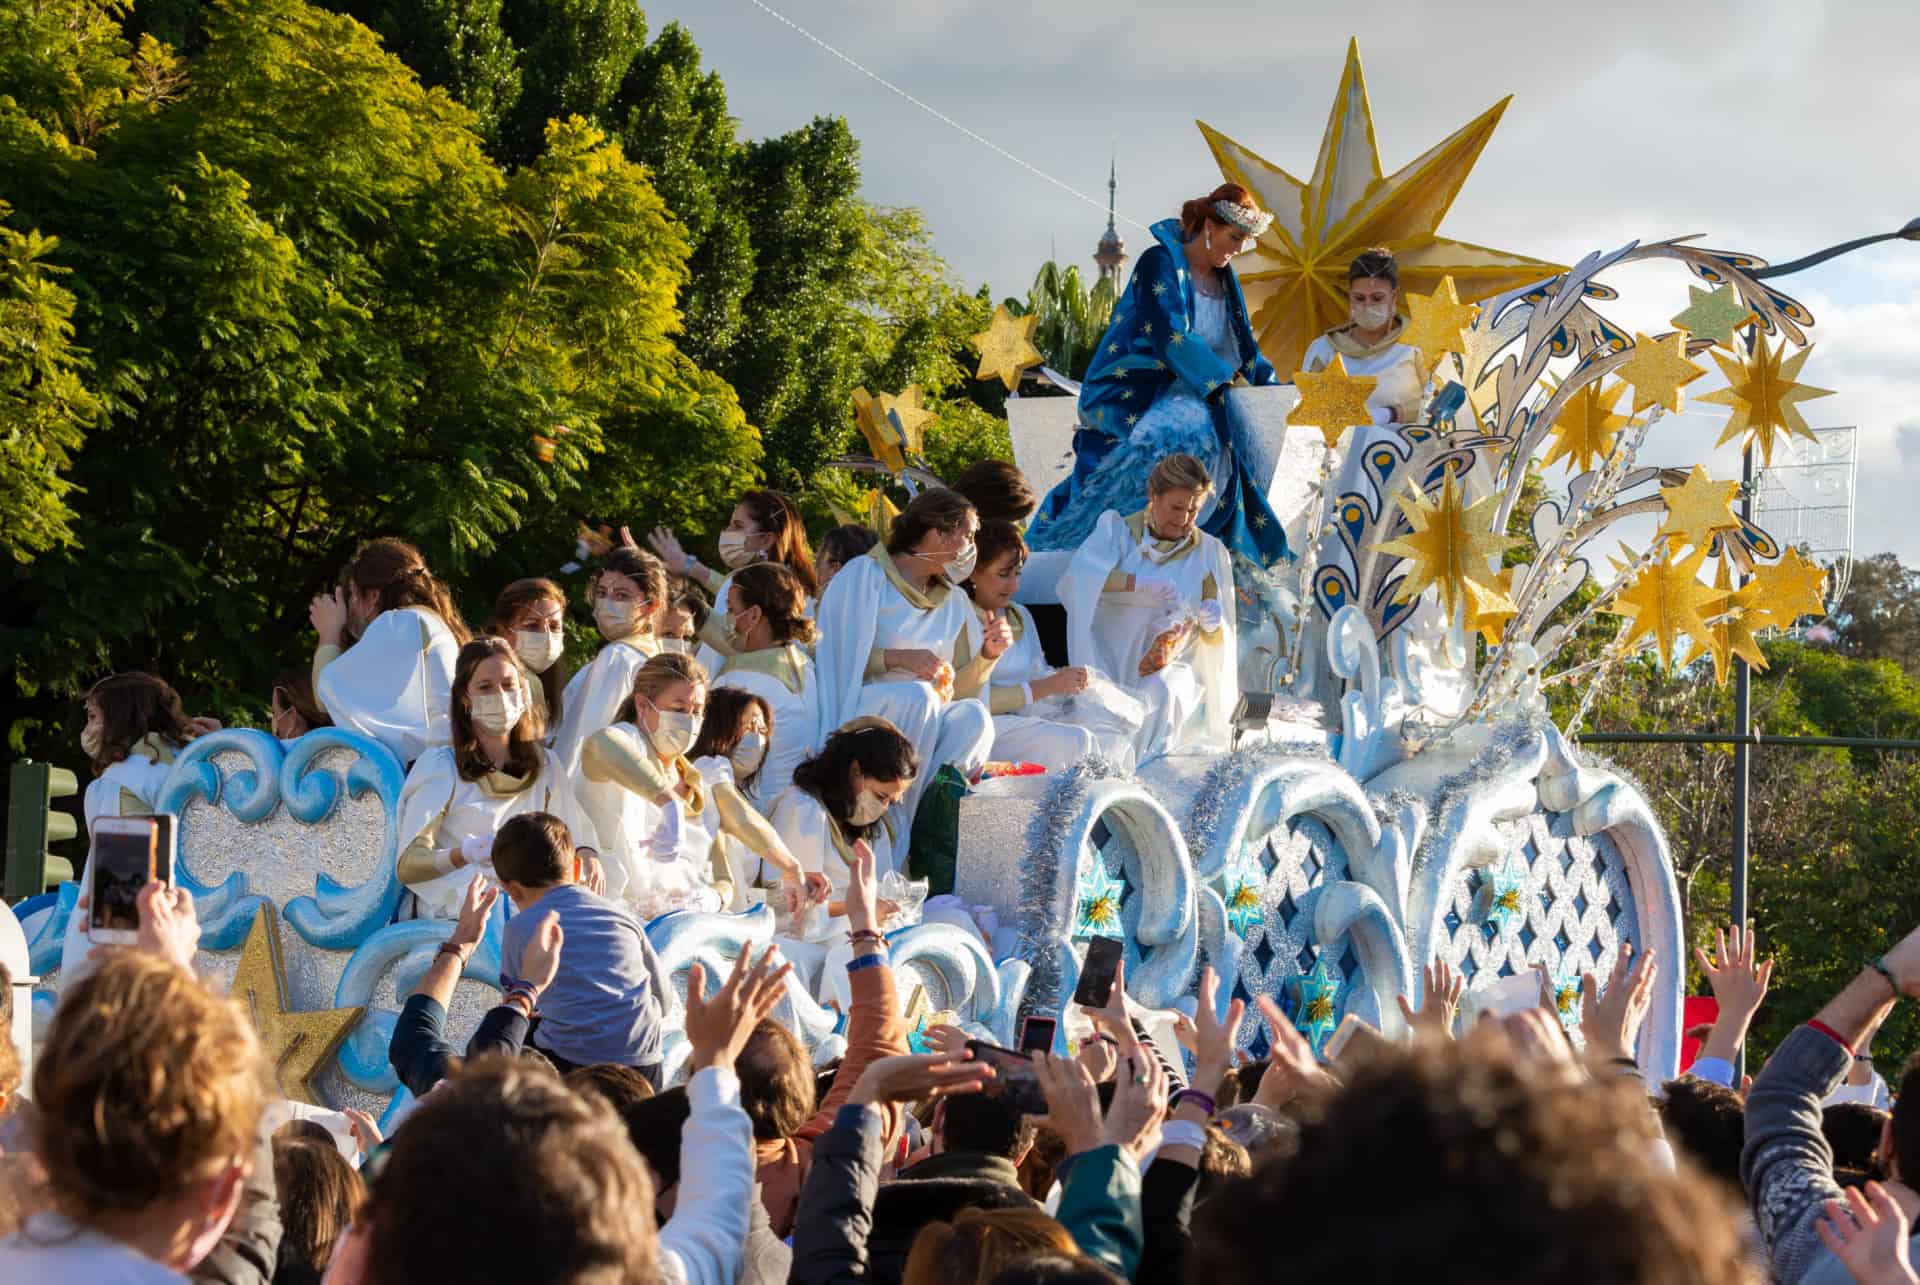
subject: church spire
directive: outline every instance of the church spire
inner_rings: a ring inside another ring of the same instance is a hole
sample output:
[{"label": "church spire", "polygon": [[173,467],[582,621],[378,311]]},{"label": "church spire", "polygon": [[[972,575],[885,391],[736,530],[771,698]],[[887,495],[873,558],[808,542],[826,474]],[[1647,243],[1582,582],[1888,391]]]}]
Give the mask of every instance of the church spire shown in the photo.
[{"label": "church spire", "polygon": [[1124,243],[1117,230],[1116,221],[1117,187],[1117,159],[1110,159],[1109,192],[1109,218],[1105,231],[1097,245],[1094,257],[1101,280],[1111,276],[1118,278],[1129,256],[1125,252]]}]

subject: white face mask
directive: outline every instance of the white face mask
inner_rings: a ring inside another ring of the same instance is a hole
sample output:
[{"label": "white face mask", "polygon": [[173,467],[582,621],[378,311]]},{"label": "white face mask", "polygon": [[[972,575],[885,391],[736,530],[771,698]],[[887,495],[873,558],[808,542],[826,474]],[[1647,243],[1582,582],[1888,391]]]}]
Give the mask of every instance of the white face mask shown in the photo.
[{"label": "white face mask", "polygon": [[659,649],[664,652],[670,652],[680,654],[691,654],[693,650],[691,643],[686,639],[675,637],[658,639]]},{"label": "white face mask", "polygon": [[961,583],[971,576],[977,563],[977,545],[970,541],[954,558],[944,564],[943,571],[947,578],[955,584]]},{"label": "white face mask", "polygon": [[721,560],[730,569],[736,570],[762,561],[766,556],[764,552],[749,549],[746,542],[753,537],[743,532],[729,529],[722,532],[718,538],[718,549]]},{"label": "white face mask", "polygon": [[751,732],[742,736],[728,756],[737,779],[742,779],[756,773],[764,762],[767,750],[767,738],[759,732]]},{"label": "white face mask", "polygon": [[871,787],[861,791],[856,799],[849,819],[855,826],[866,826],[878,822],[892,804]]},{"label": "white face mask", "polygon": [[560,656],[564,647],[563,635],[542,630],[518,630],[513,637],[517,654],[524,665],[534,673],[544,673]]},{"label": "white face mask", "polygon": [[1351,305],[1352,320],[1357,327],[1367,330],[1382,329],[1390,325],[1394,315],[1391,304]]},{"label": "white face mask", "polygon": [[103,736],[99,727],[95,725],[84,728],[80,736],[80,745],[84,753],[90,758],[97,757],[102,744]]},{"label": "white face mask", "polygon": [[622,602],[600,597],[594,604],[595,621],[601,631],[609,640],[618,640],[635,632],[639,604],[632,602]]},{"label": "white face mask", "polygon": [[656,729],[647,735],[654,748],[665,758],[672,760],[684,755],[698,738],[699,720],[690,712],[662,711],[649,703],[656,713]]},{"label": "white face mask", "polygon": [[506,736],[518,724],[526,708],[525,698],[519,691],[511,689],[495,693],[483,693],[472,696],[470,701],[472,721],[482,731],[491,736]]},{"label": "white face mask", "polygon": [[730,645],[736,650],[743,650],[745,645],[744,635],[738,623],[737,616],[730,611],[725,614],[722,623],[722,629],[724,636]]}]

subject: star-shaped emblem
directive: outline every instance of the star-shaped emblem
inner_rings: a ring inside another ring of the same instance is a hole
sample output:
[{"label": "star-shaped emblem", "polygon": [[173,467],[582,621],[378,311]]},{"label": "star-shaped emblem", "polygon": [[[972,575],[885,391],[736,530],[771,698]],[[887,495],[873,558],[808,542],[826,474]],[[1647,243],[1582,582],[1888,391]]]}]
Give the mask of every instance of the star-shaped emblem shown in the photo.
[{"label": "star-shaped emblem", "polygon": [[1733,408],[1718,445],[1746,437],[1758,442],[1764,463],[1770,465],[1776,436],[1815,438],[1796,403],[1830,395],[1834,391],[1796,382],[1800,370],[1813,349],[1809,346],[1785,358],[1786,343],[1771,348],[1762,336],[1750,358],[1727,357],[1715,352],[1714,357],[1729,385],[1698,400]]},{"label": "star-shaped emblem", "polygon": [[888,393],[871,394],[862,386],[852,392],[857,423],[872,455],[894,473],[899,474],[910,460],[924,453],[924,429],[938,417],[924,405],[922,390],[914,384],[896,396]]},{"label": "star-shaped emblem", "polygon": [[1611,455],[1618,434],[1629,422],[1630,416],[1614,412],[1614,408],[1627,385],[1619,380],[1609,384],[1594,379],[1572,394],[1554,420],[1549,449],[1541,463],[1542,468],[1550,467],[1558,460],[1565,460],[1571,472],[1587,472]]},{"label": "star-shaped emblem", "polygon": [[313,1105],[323,1105],[312,1084],[344,1038],[365,1012],[363,1006],[299,1012],[289,1009],[275,908],[264,901],[257,911],[241,951],[230,994],[246,1007],[283,1095]]},{"label": "star-shaped emblem", "polygon": [[1676,639],[1687,635],[1703,647],[1711,646],[1710,631],[1703,614],[1718,608],[1723,596],[1697,578],[1707,550],[1700,548],[1680,562],[1661,561],[1648,564],[1605,610],[1631,619],[1632,627],[1620,645],[1628,649],[1644,638],[1654,638],[1662,663],[1671,663]]},{"label": "star-shaped emblem", "polygon": [[1464,347],[1463,335],[1472,326],[1479,311],[1477,305],[1459,302],[1453,277],[1443,277],[1431,295],[1408,293],[1404,296],[1410,320],[1402,332],[1399,341],[1421,351],[1429,371],[1447,354],[1460,352]]},{"label": "star-shaped emblem", "polygon": [[1169,341],[1172,345],[1179,346],[1183,345],[1185,341],[1185,333],[1181,331],[1175,331],[1170,337]]},{"label": "star-shaped emblem", "polygon": [[1485,596],[1484,605],[1476,605],[1475,596],[1470,593],[1467,615],[1463,623],[1466,629],[1480,634],[1491,647],[1503,644],[1506,625],[1518,612],[1512,597],[1516,567],[1506,567],[1491,577],[1492,584],[1499,594]]},{"label": "star-shaped emblem", "polygon": [[982,380],[999,378],[1009,392],[1016,388],[1023,370],[1042,363],[1045,357],[1031,342],[1039,317],[1033,313],[1016,319],[1002,303],[997,306],[988,330],[972,335],[972,342],[982,356],[975,378]]},{"label": "star-shaped emblem", "polygon": [[1631,410],[1634,414],[1656,404],[1676,414],[1682,409],[1682,387],[1707,374],[1705,369],[1686,358],[1686,334],[1674,332],[1656,340],[1642,333],[1637,333],[1630,358],[1618,370],[1620,377],[1633,386],[1634,394]]},{"label": "star-shaped emblem", "polygon": [[1740,489],[1739,482],[1717,482],[1710,479],[1702,466],[1695,464],[1681,486],[1660,488],[1660,497],[1666,507],[1666,519],[1656,534],[1670,538],[1676,551],[1682,547],[1707,548],[1717,532],[1738,528],[1740,524],[1732,509]]},{"label": "star-shaped emblem", "polygon": [[1337,448],[1340,439],[1348,428],[1373,422],[1366,400],[1379,383],[1376,376],[1349,376],[1343,356],[1336,354],[1331,364],[1320,372],[1297,371],[1294,378],[1300,399],[1287,416],[1287,425],[1309,425],[1320,430],[1329,450]]},{"label": "star-shaped emblem", "polygon": [[1756,566],[1752,580],[1743,589],[1754,628],[1773,626],[1788,628],[1803,616],[1818,616],[1826,614],[1825,589],[1828,571],[1806,559],[1798,548],[1788,547],[1776,562]]},{"label": "star-shaped emblem", "polygon": [[1484,921],[1502,937],[1508,936],[1516,931],[1525,918],[1525,897],[1526,873],[1510,854],[1496,871],[1491,872],[1483,886],[1483,895],[1485,902]]},{"label": "star-shaped emblem", "polygon": [[1306,1037],[1317,1054],[1326,1040],[1338,1024],[1340,983],[1328,967],[1324,950],[1317,955],[1313,969],[1295,981],[1300,1001],[1294,1019],[1295,1027]]},{"label": "star-shaped emblem", "polygon": [[1718,686],[1724,687],[1732,671],[1731,661],[1739,657],[1757,672],[1767,670],[1766,658],[1758,643],[1756,624],[1764,619],[1764,613],[1755,612],[1750,605],[1751,584],[1738,591],[1731,591],[1728,559],[1721,558],[1716,572],[1715,586],[1725,597],[1713,611],[1720,617],[1711,626],[1710,647]]},{"label": "star-shaped emblem", "polygon": [[1133,413],[1126,416],[1125,421],[1129,427],[1136,425],[1140,419],[1139,413]]},{"label": "star-shaped emblem", "polygon": [[1156,296],[1162,296],[1166,293],[1167,285],[1163,282],[1155,282],[1152,287],[1152,293]]},{"label": "star-shaped emblem", "polygon": [[1551,980],[1553,1007],[1563,1027],[1571,1032],[1579,1029],[1583,1006],[1582,976],[1575,965],[1568,965]]},{"label": "star-shaped emblem", "polygon": [[1077,882],[1073,935],[1078,938],[1119,935],[1122,923],[1121,912],[1125,894],[1125,883],[1110,875],[1104,862],[1097,857],[1089,859]]},{"label": "star-shaped emblem", "polygon": [[1463,605],[1470,615],[1515,607],[1496,581],[1494,567],[1503,553],[1521,541],[1491,531],[1502,495],[1495,491],[1471,505],[1465,505],[1463,489],[1452,471],[1447,472],[1438,501],[1418,492],[1395,496],[1412,529],[1396,539],[1373,546],[1376,551],[1412,561],[1394,601],[1410,602],[1428,587],[1437,585],[1442,607],[1449,618]]},{"label": "star-shaped emblem", "polygon": [[1711,341],[1715,346],[1732,351],[1735,331],[1757,322],[1757,315],[1738,300],[1736,289],[1730,284],[1710,291],[1689,285],[1690,307],[1670,319],[1670,324],[1685,330],[1694,338]]},{"label": "star-shaped emblem", "polygon": [[1250,523],[1255,530],[1263,530],[1267,524],[1266,518],[1262,514],[1255,513],[1250,519]]},{"label": "star-shaped emblem", "polygon": [[1249,938],[1264,919],[1263,896],[1266,878],[1255,853],[1247,852],[1223,873],[1223,895],[1229,928],[1243,939]]},{"label": "star-shaped emblem", "polygon": [[1142,331],[1146,335],[1151,336],[1154,332],[1154,328],[1151,322],[1143,323]]}]

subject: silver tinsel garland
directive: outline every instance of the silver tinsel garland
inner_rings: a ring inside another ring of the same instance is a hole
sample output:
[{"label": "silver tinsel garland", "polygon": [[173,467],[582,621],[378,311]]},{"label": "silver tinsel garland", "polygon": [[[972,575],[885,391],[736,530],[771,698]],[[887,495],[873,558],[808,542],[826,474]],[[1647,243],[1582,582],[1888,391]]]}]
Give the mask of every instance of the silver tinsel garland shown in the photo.
[{"label": "silver tinsel garland", "polygon": [[1436,859],[1444,862],[1446,854],[1438,851],[1439,846],[1455,837],[1444,829],[1444,820],[1463,797],[1486,784],[1505,771],[1519,752],[1545,733],[1552,723],[1543,716],[1535,718],[1502,725],[1489,746],[1473,759],[1466,768],[1441,780],[1432,795],[1433,805],[1429,815],[1434,821],[1412,862],[1416,868],[1425,868]]},{"label": "silver tinsel garland", "polygon": [[[1092,756],[1057,776],[1037,805],[1027,833],[1027,855],[1020,874],[1020,914],[1016,940],[1016,957],[1027,961],[1033,969],[1020,1008],[1022,1014],[1054,1015],[1060,1008],[1061,964],[1059,950],[1072,909],[1080,853],[1065,853],[1066,833],[1080,815],[1087,791],[1095,781],[1125,778],[1127,774],[1111,760]],[[1062,881],[1058,873],[1062,862],[1071,862],[1070,877]]]},{"label": "silver tinsel garland", "polygon": [[1331,755],[1322,747],[1264,742],[1234,751],[1214,762],[1205,774],[1195,795],[1195,802],[1182,830],[1190,854],[1196,863],[1208,852],[1225,815],[1222,806],[1228,798],[1235,797],[1248,776],[1270,761],[1278,759],[1314,759],[1332,763]]}]

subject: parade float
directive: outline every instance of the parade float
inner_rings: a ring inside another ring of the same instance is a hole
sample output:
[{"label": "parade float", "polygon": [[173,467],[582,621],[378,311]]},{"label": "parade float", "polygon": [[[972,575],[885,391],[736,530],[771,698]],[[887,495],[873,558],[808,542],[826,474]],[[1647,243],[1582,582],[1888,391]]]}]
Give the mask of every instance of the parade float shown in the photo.
[{"label": "parade float", "polygon": [[[1232,746],[1123,767],[1093,758],[1060,773],[980,781],[961,801],[955,896],[963,907],[889,934],[912,1029],[943,1019],[1007,1045],[1023,1014],[1062,1014],[1090,936],[1122,938],[1129,995],[1146,1010],[1191,1010],[1202,967],[1225,978],[1220,999],[1269,995],[1318,1046],[1351,1013],[1391,1036],[1403,1027],[1397,995],[1419,998],[1425,961],[1445,959],[1475,992],[1538,969],[1569,1028],[1577,1027],[1580,984],[1625,939],[1665,960],[1637,1056],[1650,1080],[1672,1075],[1679,1059],[1684,956],[1679,901],[1665,838],[1642,791],[1577,740],[1548,716],[1548,689],[1574,682],[1591,698],[1626,659],[1647,648],[1723,677],[1735,658],[1762,665],[1754,635],[1822,612],[1824,572],[1737,513],[1742,488],[1683,460],[1661,467],[1659,425],[1713,358],[1728,386],[1703,400],[1730,408],[1726,433],[1770,455],[1784,438],[1811,435],[1797,404],[1823,391],[1799,383],[1812,316],[1758,278],[1763,259],[1674,240],[1632,242],[1563,268],[1436,236],[1437,226],[1496,124],[1504,102],[1390,176],[1382,173],[1356,50],[1350,54],[1311,179],[1303,183],[1203,124],[1215,161],[1277,216],[1240,267],[1256,336],[1279,371],[1295,370],[1305,342],[1338,315],[1347,260],[1377,243],[1399,253],[1409,330],[1431,372],[1423,416],[1370,439],[1355,488],[1332,485],[1371,383],[1336,366],[1286,387],[1231,390],[1296,559],[1238,582],[1243,697]],[[326,729],[286,745],[258,731],[230,730],[196,739],[175,765],[161,804],[180,817],[179,879],[197,896],[204,966],[249,1004],[289,1097],[386,1110],[405,1100],[385,1053],[400,1001],[425,972],[447,923],[401,919],[395,818],[403,767],[373,741]],[[713,976],[747,943],[773,939],[775,915],[764,905],[742,914],[668,914],[647,928],[664,963],[682,983],[696,960]],[[1628,331],[1605,318],[1609,270],[1656,260],[1692,275],[1688,304],[1661,334]],[[916,457],[927,422],[912,389],[857,397],[874,468],[906,484],[930,480]],[[1066,468],[1073,397],[1015,397],[1008,415],[1020,465],[1042,489]],[[824,1064],[844,1048],[845,977],[829,966],[816,994],[794,981],[780,1013]],[[43,1009],[57,991],[60,944],[79,889],[69,885],[19,906]],[[494,928],[461,979],[450,1016],[459,1039],[497,998],[500,901]],[[1038,361],[1026,321],[1002,310],[981,340],[983,375],[1015,380]],[[687,1056],[677,1012],[668,1014],[667,1074]],[[1620,622],[1596,649],[1588,624],[1604,616]],[[1258,1053],[1266,1035],[1250,1017],[1239,1043]]]}]

